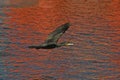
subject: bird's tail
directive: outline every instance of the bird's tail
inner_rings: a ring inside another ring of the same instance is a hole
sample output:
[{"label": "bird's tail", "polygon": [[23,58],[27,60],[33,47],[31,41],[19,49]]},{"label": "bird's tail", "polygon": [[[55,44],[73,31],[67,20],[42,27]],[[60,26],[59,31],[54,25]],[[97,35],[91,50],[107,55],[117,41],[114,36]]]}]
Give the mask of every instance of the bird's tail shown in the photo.
[{"label": "bird's tail", "polygon": [[39,49],[42,47],[38,46],[28,46],[28,48],[32,48]]},{"label": "bird's tail", "polygon": [[36,46],[28,46],[28,48],[36,48]]}]

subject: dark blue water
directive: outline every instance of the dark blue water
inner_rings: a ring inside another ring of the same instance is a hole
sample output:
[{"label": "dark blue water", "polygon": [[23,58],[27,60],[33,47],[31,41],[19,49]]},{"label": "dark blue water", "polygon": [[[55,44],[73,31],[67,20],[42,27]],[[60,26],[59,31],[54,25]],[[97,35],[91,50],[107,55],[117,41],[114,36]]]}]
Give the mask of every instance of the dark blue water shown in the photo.
[{"label": "dark blue water", "polygon": [[[13,3],[6,0],[3,3],[1,0],[0,17],[0,80],[119,80],[120,78],[120,48],[119,50],[120,44],[120,18],[120,14],[119,1],[109,1],[101,0],[103,1],[89,0],[73,0],[67,1],[69,0],[48,1],[40,0],[41,1],[35,0],[26,1],[21,0],[16,1]],[[71,26],[65,34],[61,38],[58,42],[67,41],[74,42],[74,46],[64,46],[59,48],[48,50],[43,49],[38,50],[26,48],[30,45],[37,45],[43,42],[47,38],[48,34],[60,25],[67,22],[71,22]]]}]

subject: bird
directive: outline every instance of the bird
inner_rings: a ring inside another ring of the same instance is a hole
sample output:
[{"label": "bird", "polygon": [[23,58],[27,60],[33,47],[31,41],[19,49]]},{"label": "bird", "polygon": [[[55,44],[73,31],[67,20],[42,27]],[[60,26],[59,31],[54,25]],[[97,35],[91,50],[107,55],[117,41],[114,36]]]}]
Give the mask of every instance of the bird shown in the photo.
[{"label": "bird", "polygon": [[29,46],[28,48],[43,49],[50,49],[57,48],[63,46],[70,46],[74,44],[70,42],[68,42],[64,41],[66,42],[57,43],[60,37],[67,31],[70,26],[70,23],[68,22],[64,24],[63,24],[57,28],[52,32],[50,33],[45,41],[46,42],[44,42],[41,44],[36,46],[32,45],[34,46]]}]

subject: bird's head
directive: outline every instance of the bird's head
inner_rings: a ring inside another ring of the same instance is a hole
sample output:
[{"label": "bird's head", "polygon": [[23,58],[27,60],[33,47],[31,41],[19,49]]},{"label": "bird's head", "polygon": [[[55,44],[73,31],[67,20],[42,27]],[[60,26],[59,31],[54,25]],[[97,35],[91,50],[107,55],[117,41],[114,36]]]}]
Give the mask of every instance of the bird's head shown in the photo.
[{"label": "bird's head", "polygon": [[65,42],[65,46],[70,46],[75,45],[73,43],[69,42]]},{"label": "bird's head", "polygon": [[70,46],[75,45],[73,43],[69,42],[63,42],[58,45],[63,46]]}]

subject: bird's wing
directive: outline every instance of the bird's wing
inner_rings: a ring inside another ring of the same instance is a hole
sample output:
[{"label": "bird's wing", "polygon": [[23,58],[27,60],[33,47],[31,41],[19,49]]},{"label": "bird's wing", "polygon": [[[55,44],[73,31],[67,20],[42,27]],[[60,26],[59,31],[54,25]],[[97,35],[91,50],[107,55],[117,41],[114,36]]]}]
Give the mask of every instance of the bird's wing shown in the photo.
[{"label": "bird's wing", "polygon": [[66,23],[62,25],[52,32],[50,33],[46,41],[45,42],[45,43],[49,43],[54,42],[52,43],[57,43],[58,39],[62,36],[69,27],[70,25],[70,23]]}]

